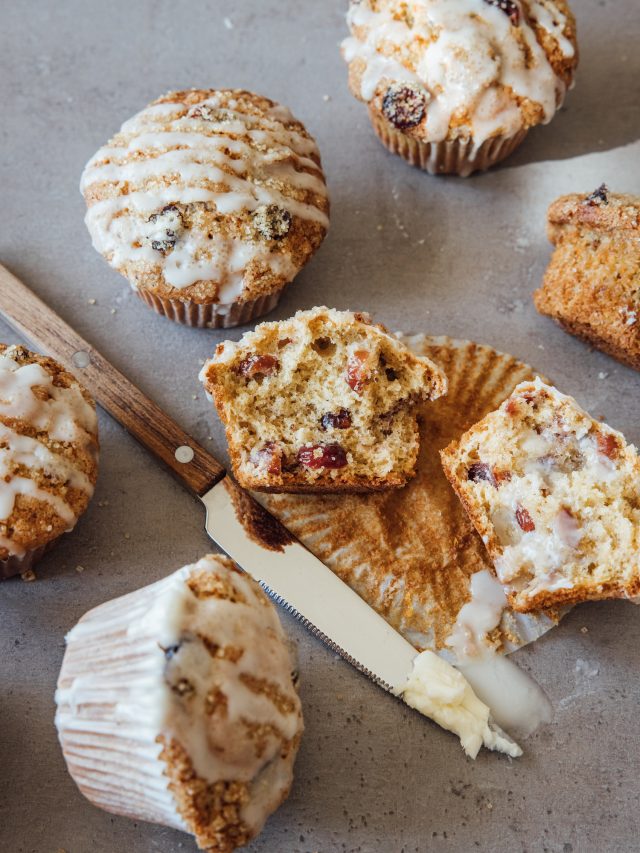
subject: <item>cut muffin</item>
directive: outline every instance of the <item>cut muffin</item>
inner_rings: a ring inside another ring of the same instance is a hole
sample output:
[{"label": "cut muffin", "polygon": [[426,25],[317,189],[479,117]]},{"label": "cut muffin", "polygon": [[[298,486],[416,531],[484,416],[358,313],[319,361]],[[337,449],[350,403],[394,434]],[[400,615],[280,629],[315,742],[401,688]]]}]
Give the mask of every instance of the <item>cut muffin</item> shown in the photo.
[{"label": "cut muffin", "polygon": [[556,247],[541,287],[534,295],[534,302],[539,312],[553,318],[570,333],[582,338],[631,367],[640,369],[640,197],[609,192],[604,184],[591,193],[586,195],[571,194],[554,201],[548,210],[548,236]]},{"label": "cut muffin", "polygon": [[98,426],[94,400],[77,380],[53,359],[31,352],[24,347],[0,344],[0,578],[27,572],[54,544],[62,534],[71,530],[86,509],[93,493],[98,474]]},{"label": "cut muffin", "polygon": [[96,250],[129,281],[136,294],[158,312],[178,322],[199,327],[228,327],[251,321],[274,308],[284,288],[313,256],[328,231],[329,202],[318,149],[314,140],[286,107],[247,91],[195,89],[165,94],[122,125],[118,134],[89,160],[80,183],[88,208],[85,220]]},{"label": "cut muffin", "polygon": [[464,176],[488,168],[508,156],[521,143],[532,126],[548,123],[562,104],[577,67],[578,59],[575,20],[566,0],[466,0],[462,3],[442,0],[351,0],[347,18],[351,33],[341,47],[349,68],[349,83],[354,96],[367,104],[374,131],[387,149],[431,173],[452,173]]},{"label": "cut muffin", "polygon": [[446,392],[446,376],[429,358],[417,356],[381,326],[373,324],[367,315],[321,308],[296,313],[289,321],[262,324],[237,342],[220,343],[213,358],[206,363],[200,375],[207,391],[212,395],[226,430],[234,473],[242,485],[262,492],[357,492],[402,487],[415,473],[419,439],[416,406],[421,400],[437,398]]},{"label": "cut muffin", "polygon": [[634,447],[627,444],[622,434],[593,419],[571,398],[538,380],[522,383],[505,402],[441,452],[444,470],[493,558],[497,576],[505,586],[511,606],[524,613],[536,608],[610,598],[634,598],[640,594],[640,460]]},{"label": "cut muffin", "polygon": [[67,646],[58,682],[56,725],[69,772],[84,795],[96,805],[113,813],[170,826],[194,834],[199,847],[212,853],[229,853],[258,835],[267,817],[286,799],[293,777],[293,766],[303,728],[300,701],[295,687],[288,644],[274,608],[260,587],[226,557],[210,555],[156,583],[99,606],[85,615],[67,636]]}]

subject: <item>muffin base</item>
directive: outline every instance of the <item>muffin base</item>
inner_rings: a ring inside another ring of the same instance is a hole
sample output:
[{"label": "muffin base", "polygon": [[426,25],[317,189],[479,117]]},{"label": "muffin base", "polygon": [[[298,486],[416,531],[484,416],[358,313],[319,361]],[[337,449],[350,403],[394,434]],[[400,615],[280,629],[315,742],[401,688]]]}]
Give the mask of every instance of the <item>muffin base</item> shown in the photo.
[{"label": "muffin base", "polygon": [[488,139],[478,147],[470,140],[463,139],[429,143],[419,141],[395,129],[370,106],[369,111],[370,119],[377,136],[386,148],[412,165],[420,168],[432,175],[454,174],[463,177],[467,177],[476,171],[486,171],[513,153],[525,139],[529,129],[523,129],[509,137],[499,136]]},{"label": "muffin base", "polygon": [[41,558],[54,547],[60,537],[57,538],[36,549],[28,551],[23,556],[13,555],[5,560],[0,561],[0,580],[20,575],[32,569]]},{"label": "muffin base", "polygon": [[135,291],[139,298],[161,315],[179,324],[200,328],[229,328],[250,323],[275,309],[280,299],[283,289],[247,302],[240,302],[225,306],[215,303],[200,304],[192,302],[160,297],[149,291],[143,289]]}]

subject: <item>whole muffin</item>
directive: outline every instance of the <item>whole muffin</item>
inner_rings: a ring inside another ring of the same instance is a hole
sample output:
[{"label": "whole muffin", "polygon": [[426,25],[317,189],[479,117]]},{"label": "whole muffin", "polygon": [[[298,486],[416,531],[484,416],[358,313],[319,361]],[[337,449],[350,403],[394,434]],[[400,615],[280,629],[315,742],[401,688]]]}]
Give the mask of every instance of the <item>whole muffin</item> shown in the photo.
[{"label": "whole muffin", "polygon": [[258,835],[267,817],[286,799],[293,777],[293,766],[303,728],[300,702],[294,683],[289,648],[274,607],[259,586],[226,557],[210,555],[156,583],[106,603],[85,614],[67,636],[67,647],[58,681],[56,725],[69,772],[84,795],[94,804],[112,813],[166,825],[193,834],[199,847],[212,853],[229,853]]},{"label": "whole muffin", "polygon": [[531,127],[551,121],[572,82],[578,59],[575,20],[565,0],[356,0],[352,0],[347,17],[352,35],[343,42],[343,54],[349,65],[349,81],[353,94],[368,105],[370,118],[377,135],[389,150],[431,173],[468,175],[477,170],[484,170],[508,156],[521,143]]},{"label": "whole muffin", "polygon": [[93,400],[72,375],[53,359],[32,353],[24,347],[0,344],[0,578],[22,573],[30,569],[64,532],[72,530],[81,514],[86,510],[97,479],[98,446],[97,417]]},{"label": "whole muffin", "polygon": [[167,93],[124,124],[118,134],[91,158],[83,173],[80,186],[88,206],[86,221],[95,249],[128,279],[137,294],[158,312],[178,322],[199,327],[228,327],[249,322],[275,308],[282,292],[315,253],[328,231],[329,202],[317,143],[287,109],[266,98],[241,90],[192,90]]}]

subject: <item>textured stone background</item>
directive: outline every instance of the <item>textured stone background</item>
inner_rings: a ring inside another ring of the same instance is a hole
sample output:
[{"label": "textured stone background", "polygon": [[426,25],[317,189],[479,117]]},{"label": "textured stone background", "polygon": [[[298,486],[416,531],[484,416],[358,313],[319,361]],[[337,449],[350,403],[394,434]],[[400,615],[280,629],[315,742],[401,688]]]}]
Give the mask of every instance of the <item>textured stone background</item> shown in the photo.
[{"label": "textured stone background", "polygon": [[[319,303],[367,310],[395,329],[474,338],[532,362],[593,411],[640,443],[638,375],[571,338],[534,312],[530,297],[550,254],[543,227],[546,205],[561,192],[592,189],[604,180],[614,189],[639,192],[640,6],[636,0],[575,0],[583,58],[576,88],[551,126],[537,130],[502,169],[469,180],[429,178],[386,154],[371,134],[363,108],[350,97],[337,45],[345,33],[343,0],[203,0],[112,0],[108,3],[42,0],[10,4],[0,3],[0,200],[0,259],[199,439],[223,454],[220,433],[196,378],[199,366],[221,335],[177,327],[149,312],[93,250],[83,224],[84,205],[76,187],[84,163],[124,120],[166,89],[208,85],[252,88],[288,104],[319,140],[332,194],[332,231],[322,251],[285,296],[276,317]],[[455,739],[385,695],[284,616],[285,628],[299,642],[307,728],[291,797],[250,849],[272,853],[442,851],[636,851],[640,834],[638,732],[640,619],[633,605],[622,602],[578,607],[556,631],[516,656],[547,690],[557,711],[554,722],[525,743],[526,755],[516,764],[486,752],[474,763],[465,759]],[[75,531],[40,567],[37,583],[7,582],[0,589],[0,850],[10,853],[149,853],[196,849],[187,835],[107,815],[85,802],[66,773],[53,728],[53,694],[65,633],[89,607],[159,578],[210,549],[199,506],[107,416],[101,416],[102,470],[95,500]],[[0,340],[15,341],[13,333],[0,326]]]}]

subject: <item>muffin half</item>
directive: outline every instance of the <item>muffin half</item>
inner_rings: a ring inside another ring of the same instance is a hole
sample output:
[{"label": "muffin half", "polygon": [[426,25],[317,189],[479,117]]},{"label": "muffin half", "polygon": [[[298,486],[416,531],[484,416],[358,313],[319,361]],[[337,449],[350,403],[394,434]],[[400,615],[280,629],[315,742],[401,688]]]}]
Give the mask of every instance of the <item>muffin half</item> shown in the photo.
[{"label": "muffin half", "polygon": [[317,144],[286,108],[266,98],[241,90],[193,90],[167,93],[122,125],[120,132],[91,158],[82,175],[81,188],[88,206],[86,223],[97,251],[128,280],[137,294],[154,309],[178,322],[201,327],[227,327],[249,322],[275,308],[284,287],[291,282],[321,244],[328,230],[329,202]]},{"label": "muffin half", "polygon": [[363,492],[403,487],[415,474],[420,442],[417,407],[420,402],[442,396],[446,391],[446,376],[429,358],[417,356],[381,326],[373,324],[368,315],[324,308],[298,312],[291,320],[260,324],[255,331],[245,334],[239,343],[227,342],[219,345],[213,358],[205,364],[200,376],[212,397],[226,429],[234,472],[242,486],[266,492]]}]

